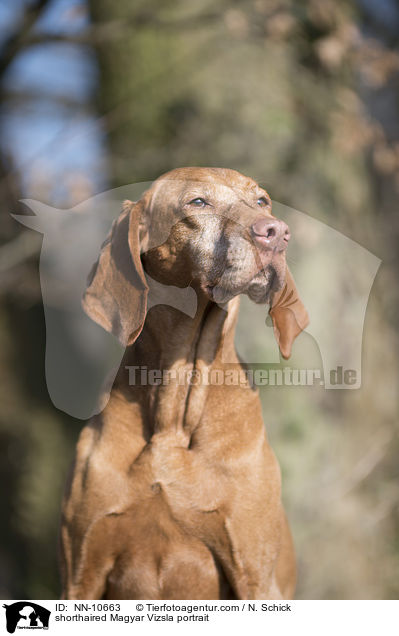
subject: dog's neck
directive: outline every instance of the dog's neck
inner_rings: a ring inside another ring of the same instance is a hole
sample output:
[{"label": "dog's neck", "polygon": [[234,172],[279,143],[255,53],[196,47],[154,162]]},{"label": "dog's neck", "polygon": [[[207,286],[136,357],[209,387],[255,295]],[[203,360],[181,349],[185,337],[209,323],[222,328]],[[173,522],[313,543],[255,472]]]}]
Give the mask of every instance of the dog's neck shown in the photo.
[{"label": "dog's neck", "polygon": [[219,369],[223,370],[226,366],[225,362],[238,364],[234,346],[234,334],[239,304],[239,298],[232,299],[224,309],[200,294],[198,298],[198,307],[194,319],[171,307],[159,304],[149,311],[142,333],[134,345],[128,348],[121,369],[125,368],[124,377],[130,374],[130,381],[135,378],[135,384],[131,390],[140,392],[140,401],[144,404],[153,423],[153,431],[159,433],[180,433],[188,439],[197,426],[201,418],[210,386],[208,379],[210,372]]}]

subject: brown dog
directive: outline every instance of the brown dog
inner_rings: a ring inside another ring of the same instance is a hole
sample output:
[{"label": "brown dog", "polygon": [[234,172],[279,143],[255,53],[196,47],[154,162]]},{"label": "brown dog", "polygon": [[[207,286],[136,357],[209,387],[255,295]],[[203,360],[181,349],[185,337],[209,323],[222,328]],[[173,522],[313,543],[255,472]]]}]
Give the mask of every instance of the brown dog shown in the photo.
[{"label": "brown dog", "polygon": [[[289,357],[293,340],[309,321],[285,262],[285,252],[289,237],[288,227],[272,215],[269,195],[253,181],[231,169],[185,168],[172,171],[158,179],[137,203],[126,202],[101,252],[83,301],[86,312],[97,322],[128,346],[105,410],[81,431],[72,478],[64,503],[62,525],[62,568],[65,598],[164,599],[291,599],[295,583],[295,562],[291,538],[280,499],[280,469],[266,437],[258,394],[249,383],[180,382],[176,378],[189,371],[199,373],[242,369],[233,345],[240,292],[258,303],[270,302],[276,336],[283,356]],[[196,291],[198,303],[194,319],[167,304],[157,304],[147,313],[148,277],[173,288],[190,286]],[[170,372],[170,381],[146,386],[130,385],[127,365]]]}]

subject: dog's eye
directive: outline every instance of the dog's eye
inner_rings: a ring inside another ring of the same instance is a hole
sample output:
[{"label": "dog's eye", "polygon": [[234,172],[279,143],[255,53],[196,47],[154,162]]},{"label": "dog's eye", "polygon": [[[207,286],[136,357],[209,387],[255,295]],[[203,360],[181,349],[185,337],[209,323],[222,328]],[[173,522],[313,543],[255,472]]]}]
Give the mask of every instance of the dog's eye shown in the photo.
[{"label": "dog's eye", "polygon": [[209,204],[203,199],[199,197],[194,199],[189,202],[190,205],[194,205],[197,207],[203,207]]},{"label": "dog's eye", "polygon": [[269,201],[265,198],[267,197],[260,197],[257,202],[258,205],[262,207],[269,205]]}]

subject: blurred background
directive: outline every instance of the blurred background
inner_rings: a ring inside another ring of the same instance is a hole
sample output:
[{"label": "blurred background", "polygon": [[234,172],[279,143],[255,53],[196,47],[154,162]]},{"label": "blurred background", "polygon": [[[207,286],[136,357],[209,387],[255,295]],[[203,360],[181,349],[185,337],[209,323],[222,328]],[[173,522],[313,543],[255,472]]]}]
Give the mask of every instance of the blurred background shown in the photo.
[{"label": "blurred background", "polygon": [[0,483],[1,495],[0,598],[56,598],[60,592],[57,565],[58,520],[63,486],[81,423],[53,407],[47,391],[44,372],[45,328],[39,277],[40,234],[19,225],[9,213],[29,213],[20,198],[32,198],[66,210],[105,189],[153,179],[171,168],[186,165],[222,166],[236,169],[262,182],[274,200],[302,211],[340,231],[383,260],[371,292],[364,329],[362,389],[351,391],[327,391],[320,387],[268,387],[261,391],[268,434],[282,466],[284,500],[293,531],[299,563],[298,599],[399,598],[399,445],[397,429],[399,274],[399,2],[395,0],[217,0],[132,0],[0,0]]}]

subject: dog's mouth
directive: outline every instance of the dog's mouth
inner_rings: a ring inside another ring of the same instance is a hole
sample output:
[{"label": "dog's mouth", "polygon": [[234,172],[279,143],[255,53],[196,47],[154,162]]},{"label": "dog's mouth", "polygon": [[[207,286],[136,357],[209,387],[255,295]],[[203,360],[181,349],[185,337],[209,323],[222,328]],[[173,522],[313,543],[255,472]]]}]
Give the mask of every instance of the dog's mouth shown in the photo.
[{"label": "dog's mouth", "polygon": [[271,292],[279,291],[284,285],[286,273],[286,248],[282,249],[279,243],[279,249],[260,249],[258,244],[251,239],[249,243],[238,240],[232,241],[228,244],[223,265],[217,264],[209,273],[207,278],[202,280],[201,287],[210,300],[218,304],[225,304],[234,297],[245,293],[254,303],[265,304],[269,302],[269,296]]},{"label": "dog's mouth", "polygon": [[264,270],[258,273],[250,282],[245,293],[252,301],[258,304],[266,304],[269,300],[270,293],[281,289],[284,282],[285,272],[283,277],[281,268],[277,269],[270,265]]},{"label": "dog's mouth", "polygon": [[279,291],[283,287],[285,279],[286,267],[285,257],[280,257],[275,259],[270,263],[258,271],[255,275],[250,277],[246,282],[236,286],[232,281],[228,286],[224,281],[223,275],[217,283],[204,285],[204,290],[210,299],[217,304],[225,304],[234,297],[240,294],[245,294],[254,302],[258,304],[265,304],[269,302],[269,296],[271,292]]}]

